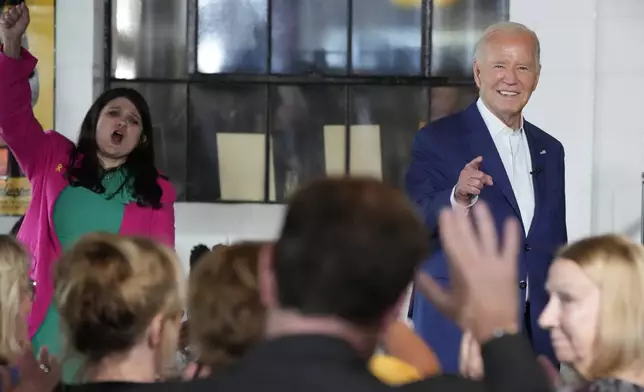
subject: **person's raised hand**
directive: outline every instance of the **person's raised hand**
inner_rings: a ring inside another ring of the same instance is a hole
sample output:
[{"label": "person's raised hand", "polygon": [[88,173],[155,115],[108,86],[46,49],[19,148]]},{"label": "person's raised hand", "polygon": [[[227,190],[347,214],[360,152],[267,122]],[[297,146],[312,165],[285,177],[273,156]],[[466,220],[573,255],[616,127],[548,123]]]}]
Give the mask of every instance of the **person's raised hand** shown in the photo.
[{"label": "person's raised hand", "polygon": [[426,273],[420,272],[415,280],[416,287],[446,316],[450,318],[464,331],[471,331],[474,339],[481,345],[491,338],[498,330],[515,333],[518,329],[518,311],[517,268],[521,233],[517,220],[511,217],[504,223],[503,242],[499,244],[495,223],[488,207],[483,201],[475,205],[473,209],[473,219],[466,215],[450,209],[443,210],[439,218],[439,232],[443,248],[448,260],[450,283],[449,289],[443,288]]},{"label": "person's raised hand", "polygon": [[29,12],[27,5],[24,2],[8,8],[0,17],[0,40],[5,43],[12,42],[22,42],[22,37],[26,31],[30,21]]},{"label": "person's raised hand", "polygon": [[38,359],[31,350],[27,350],[18,361],[17,365],[20,373],[20,382],[14,391],[19,392],[51,391],[61,379],[61,368],[59,363],[55,357],[51,356],[46,348],[42,348]]},{"label": "person's raised hand", "polygon": [[492,186],[493,182],[492,177],[480,170],[481,163],[483,162],[483,157],[479,156],[474,159],[465,165],[460,173],[454,196],[456,201],[461,205],[466,206],[470,204],[472,197],[480,195],[481,192],[485,186]]}]

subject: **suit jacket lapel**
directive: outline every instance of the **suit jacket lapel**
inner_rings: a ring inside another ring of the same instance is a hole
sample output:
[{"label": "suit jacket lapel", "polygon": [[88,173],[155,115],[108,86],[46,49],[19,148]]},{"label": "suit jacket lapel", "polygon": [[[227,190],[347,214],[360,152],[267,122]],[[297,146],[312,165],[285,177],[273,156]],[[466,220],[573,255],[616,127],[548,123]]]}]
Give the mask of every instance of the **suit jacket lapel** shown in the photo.
[{"label": "suit jacket lapel", "polygon": [[465,112],[465,120],[470,132],[469,143],[470,141],[470,148],[473,153],[472,160],[477,156],[483,156],[483,162],[480,169],[492,177],[494,184],[491,188],[500,191],[505,197],[512,207],[518,218],[521,219],[520,211],[506,171],[490,133],[477,108],[476,102],[467,108]]},{"label": "suit jacket lapel", "polygon": [[534,126],[526,121],[524,121],[524,129],[527,139],[530,151],[531,160],[533,173],[532,177],[534,192],[535,207],[533,219],[529,232],[532,232],[537,222],[538,217],[542,215],[543,204],[545,200],[546,184],[545,180],[546,176],[545,174],[547,151],[544,144],[539,136],[538,131]]}]

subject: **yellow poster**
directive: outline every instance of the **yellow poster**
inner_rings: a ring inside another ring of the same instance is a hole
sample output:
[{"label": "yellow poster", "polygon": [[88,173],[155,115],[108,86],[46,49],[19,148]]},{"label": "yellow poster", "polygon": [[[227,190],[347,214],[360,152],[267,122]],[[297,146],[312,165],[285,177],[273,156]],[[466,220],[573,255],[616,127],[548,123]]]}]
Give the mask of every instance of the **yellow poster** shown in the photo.
[{"label": "yellow poster", "polygon": [[31,191],[29,183],[25,177],[5,177],[0,179],[0,189],[2,189],[2,193],[0,199],[0,207],[1,215],[10,216],[17,216],[24,215],[29,204]]},{"label": "yellow poster", "polygon": [[[30,79],[30,83],[32,91],[32,104],[35,115],[46,131],[54,127],[54,91],[55,57],[55,0],[25,0],[29,8],[31,21],[23,41],[23,46],[28,49],[38,60],[36,71]],[[11,171],[16,175],[17,170],[8,170],[9,155],[6,147],[2,141],[0,145],[0,215],[24,215],[30,199],[30,188],[28,182],[23,177],[10,178]],[[17,3],[16,1],[8,0],[0,0],[0,5],[4,6]]]},{"label": "yellow poster", "polygon": [[46,131],[54,128],[54,84],[55,62],[55,0],[26,0],[30,10],[31,22],[26,37],[26,45],[31,52],[38,60],[36,75],[37,80],[32,82],[32,92],[37,92],[32,98],[32,103],[35,103],[34,108],[35,115]]}]

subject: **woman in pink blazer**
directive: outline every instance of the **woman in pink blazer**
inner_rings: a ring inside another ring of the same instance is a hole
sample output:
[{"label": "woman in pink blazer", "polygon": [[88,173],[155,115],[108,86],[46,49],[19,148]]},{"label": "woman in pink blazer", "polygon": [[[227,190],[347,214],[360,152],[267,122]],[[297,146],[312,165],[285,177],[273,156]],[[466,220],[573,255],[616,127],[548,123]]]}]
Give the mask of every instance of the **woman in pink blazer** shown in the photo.
[{"label": "woman in pink blazer", "polygon": [[[31,252],[33,261],[30,273],[36,284],[37,292],[29,322],[29,330],[36,351],[45,345],[54,356],[62,353],[58,314],[52,300],[55,288],[52,277],[53,263],[83,235],[98,231],[150,237],[174,248],[174,203],[177,195],[170,181],[155,168],[151,115],[145,99],[135,90],[122,88],[106,91],[95,101],[84,118],[76,145],[55,131],[44,132],[32,111],[29,78],[34,71],[37,61],[27,50],[21,47],[22,37],[29,23],[28,7],[23,3],[12,8],[0,17],[0,41],[4,42],[0,55],[0,135],[10,148],[32,186],[32,199],[18,236]],[[64,378],[68,379],[72,376],[65,370]]]}]

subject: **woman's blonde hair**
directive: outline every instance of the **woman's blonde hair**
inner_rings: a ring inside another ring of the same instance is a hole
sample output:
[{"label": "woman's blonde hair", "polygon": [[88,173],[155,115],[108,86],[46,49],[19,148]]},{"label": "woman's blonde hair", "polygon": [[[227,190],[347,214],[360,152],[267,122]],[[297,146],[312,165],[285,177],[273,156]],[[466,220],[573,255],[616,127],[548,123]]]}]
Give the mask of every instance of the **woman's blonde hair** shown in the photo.
[{"label": "woman's blonde hair", "polygon": [[199,355],[199,360],[202,364],[215,368],[224,367],[236,361],[262,338],[265,322],[265,309],[260,298],[258,283],[258,271],[259,253],[263,244],[247,242],[228,246],[220,246],[202,257],[190,274],[188,305],[190,343],[194,345]]},{"label": "woman's blonde hair", "polygon": [[[0,235],[0,363],[10,364],[23,349],[21,339],[27,336],[21,336],[21,324],[27,321],[19,319],[20,306],[24,296],[29,294],[30,289],[28,275],[30,261],[26,251],[17,240],[8,235]],[[25,323],[22,328],[26,328]]]},{"label": "woman's blonde hair", "polygon": [[577,263],[600,289],[600,306],[597,332],[591,365],[584,375],[589,380],[613,376],[618,372],[632,367],[644,365],[644,247],[623,236],[613,235],[602,235],[581,240],[562,249],[557,256]]},{"label": "woman's blonde hair", "polygon": [[56,300],[71,350],[93,364],[110,355],[125,352],[133,347],[141,338],[156,315],[163,314],[169,319],[179,317],[183,309],[182,280],[178,259],[175,253],[166,247],[146,238],[120,236],[111,234],[100,233],[85,236],[57,262],[55,273],[56,285]]}]

